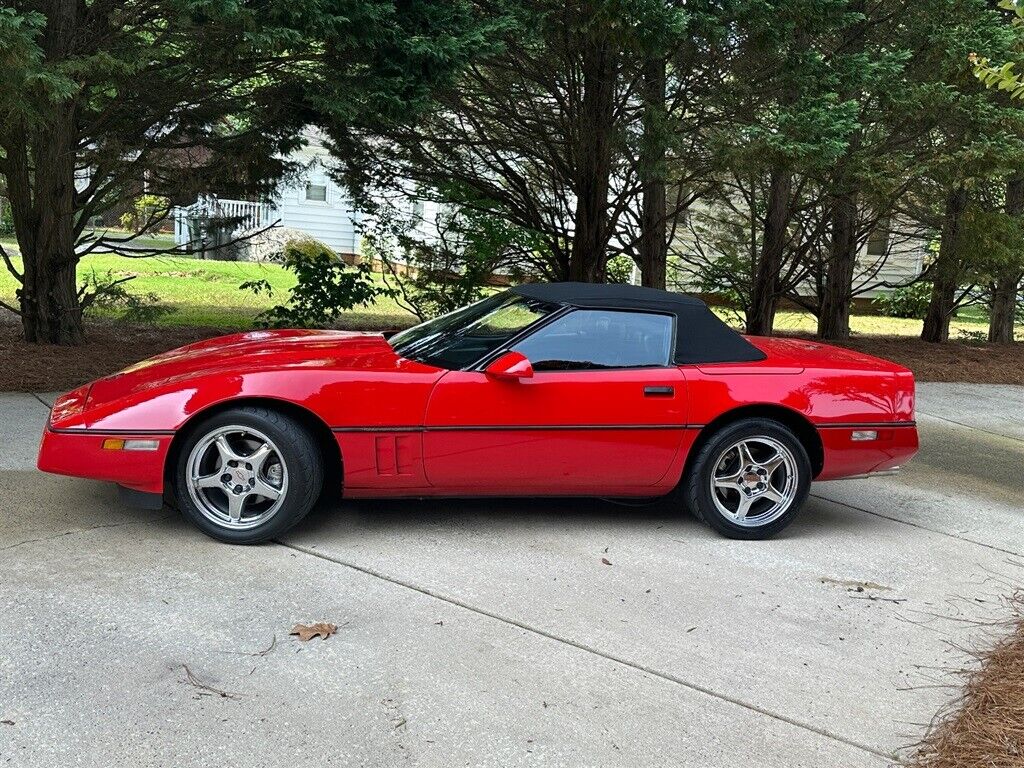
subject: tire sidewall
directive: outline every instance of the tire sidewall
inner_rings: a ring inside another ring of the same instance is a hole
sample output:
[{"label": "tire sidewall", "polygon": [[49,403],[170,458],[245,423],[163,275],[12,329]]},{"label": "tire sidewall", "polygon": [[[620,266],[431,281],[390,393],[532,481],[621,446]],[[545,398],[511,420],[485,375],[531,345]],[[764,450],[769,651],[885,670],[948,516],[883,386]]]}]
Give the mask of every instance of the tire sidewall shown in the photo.
[{"label": "tire sidewall", "polygon": [[[319,496],[323,481],[323,462],[315,441],[303,426],[287,416],[264,408],[245,407],[222,412],[202,421],[190,430],[177,454],[173,478],[173,492],[179,509],[187,519],[212,538],[228,543],[243,544],[259,543],[283,534],[306,516]],[[221,527],[206,517],[195,504],[188,489],[190,480],[188,472],[189,457],[194,447],[207,433],[225,426],[249,427],[265,434],[276,446],[289,472],[289,487],[282,505],[271,518],[259,526],[245,530],[234,530]]]},{"label": "tire sidewall", "polygon": [[[809,457],[803,445],[793,432],[782,424],[771,419],[757,418],[747,418],[728,425],[715,432],[700,448],[688,476],[686,484],[686,499],[691,511],[717,531],[730,538],[753,540],[771,538],[788,526],[803,507],[810,489],[812,470]],[[740,526],[721,513],[714,501],[711,480],[717,459],[726,448],[744,438],[758,436],[770,437],[782,443],[790,450],[796,463],[797,487],[792,503],[782,516],[764,525],[753,527]]]}]

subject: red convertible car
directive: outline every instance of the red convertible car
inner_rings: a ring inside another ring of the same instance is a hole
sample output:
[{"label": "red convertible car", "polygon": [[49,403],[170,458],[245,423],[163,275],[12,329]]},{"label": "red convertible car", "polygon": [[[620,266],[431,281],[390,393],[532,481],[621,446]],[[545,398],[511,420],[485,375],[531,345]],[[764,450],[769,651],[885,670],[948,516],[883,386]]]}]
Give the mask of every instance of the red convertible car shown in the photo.
[{"label": "red convertible car", "polygon": [[740,336],[719,320],[701,301],[677,294],[630,286],[561,283],[518,286],[395,335],[324,331],[256,331],[207,340],[159,355],[58,398],[43,436],[37,466],[47,472],[114,481],[138,502],[160,505],[166,496],[205,533],[227,542],[252,543],[278,536],[302,519],[325,491],[355,498],[450,496],[539,496],[672,497],[724,536],[763,539],[785,528],[804,503],[811,482],[894,471],[918,450],[912,373],[890,362],[811,341]]}]

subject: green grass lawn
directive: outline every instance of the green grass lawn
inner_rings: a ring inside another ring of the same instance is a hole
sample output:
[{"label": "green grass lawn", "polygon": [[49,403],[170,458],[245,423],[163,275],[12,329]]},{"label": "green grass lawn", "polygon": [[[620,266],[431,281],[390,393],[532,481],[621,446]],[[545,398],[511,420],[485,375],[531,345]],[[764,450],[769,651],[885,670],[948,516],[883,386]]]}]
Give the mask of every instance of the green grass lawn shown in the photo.
[{"label": "green grass lawn", "polygon": [[[851,329],[855,335],[896,335],[919,336],[922,330],[923,321],[919,320],[870,315],[853,315],[851,319]],[[950,330],[950,338],[954,340],[972,338],[971,334],[984,333],[987,338],[988,318],[979,308],[972,307],[963,309],[958,316],[951,321]],[[797,332],[814,333],[816,329],[816,318],[809,313],[804,312],[784,311],[776,315],[775,330],[781,332]]]},{"label": "green grass lawn", "polygon": [[[273,305],[287,300],[289,290],[295,283],[295,276],[278,265],[199,260],[185,257],[163,256],[137,258],[94,253],[84,258],[77,269],[81,281],[94,273],[100,282],[110,279],[134,276],[124,287],[133,294],[154,294],[159,304],[173,310],[155,320],[160,325],[187,325],[245,329],[250,328],[256,315]],[[347,313],[344,326],[356,328],[391,328],[408,326],[414,319],[390,299],[382,299],[372,306]],[[0,299],[10,304],[15,300],[16,281],[4,268],[0,273]],[[273,287],[273,298],[238,289],[244,281],[265,280]],[[20,269],[20,260],[15,259],[15,266]]]},{"label": "green grass lawn", "polygon": [[[878,315],[861,314],[851,316],[851,329],[854,335],[874,335],[919,336],[922,330],[923,320],[887,317]],[[987,314],[982,307],[964,307],[950,323],[950,338],[954,340],[963,339],[977,339],[972,334],[983,333],[987,338],[988,322]],[[811,313],[796,311],[781,311],[776,314],[775,331],[783,333],[803,333],[812,334],[816,332],[817,320]],[[742,315],[715,306],[714,311],[728,323],[734,327],[742,329]]]},{"label": "green grass lawn", "polygon": [[[251,327],[255,316],[275,304],[285,302],[290,288],[295,284],[295,276],[278,265],[198,260],[193,258],[166,256],[135,258],[105,254],[92,254],[83,259],[78,270],[81,281],[93,273],[101,280],[135,276],[124,288],[133,294],[156,294],[158,303],[173,310],[155,321],[160,325],[210,326],[242,329]],[[375,305],[347,313],[343,325],[352,328],[393,328],[408,326],[414,319],[391,298],[382,298]],[[915,336],[920,334],[922,321],[869,315],[859,315],[852,318],[851,324],[855,334],[901,335]],[[951,339],[963,338],[987,331],[987,317],[980,307],[968,307],[951,323]],[[814,333],[816,320],[809,313],[785,311],[777,315],[776,331]],[[15,298],[16,280],[4,269],[0,269],[0,299],[11,304]],[[266,279],[274,289],[273,298],[238,289],[241,282]],[[716,309],[726,321],[738,326],[736,314]],[[0,238],[0,243],[11,252],[11,240]]]}]

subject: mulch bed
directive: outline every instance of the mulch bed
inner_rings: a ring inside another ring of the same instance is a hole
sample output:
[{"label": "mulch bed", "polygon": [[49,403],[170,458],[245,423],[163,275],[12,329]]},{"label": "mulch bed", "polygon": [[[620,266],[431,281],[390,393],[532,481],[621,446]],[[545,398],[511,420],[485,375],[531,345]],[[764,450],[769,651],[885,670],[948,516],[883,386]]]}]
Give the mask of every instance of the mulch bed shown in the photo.
[{"label": "mulch bed", "polygon": [[950,342],[943,344],[930,344],[913,337],[893,336],[864,336],[837,345],[875,356],[891,360],[912,370],[919,381],[1024,385],[1024,343],[999,345]]},{"label": "mulch bed", "polygon": [[972,651],[977,665],[961,672],[963,685],[959,696],[937,715],[917,749],[902,763],[908,768],[1020,768],[1024,763],[1024,640],[1024,592],[1018,591],[1007,600],[1012,614],[1009,620],[988,627],[997,634],[992,643]]},{"label": "mulch bed", "polygon": [[21,339],[20,327],[11,322],[5,322],[0,325],[0,391],[41,392],[67,391],[94,379],[111,374],[138,361],[170,349],[225,333],[217,328],[135,326],[118,323],[95,323],[88,327],[88,344],[78,347],[68,347],[29,344]]},{"label": "mulch bed", "polygon": [[[229,332],[222,329],[203,327],[158,327],[94,321],[88,328],[88,343],[80,347],[64,347],[28,344],[20,339],[20,328],[14,318],[9,315],[0,319],[0,391],[30,391],[39,392],[66,391],[93,379],[108,375],[142,359],[176,347]],[[1009,345],[982,345],[953,342],[942,345],[927,344],[911,337],[860,337],[842,345],[856,350],[892,360],[912,369],[919,381],[952,381],[1024,385],[1024,343]]]}]

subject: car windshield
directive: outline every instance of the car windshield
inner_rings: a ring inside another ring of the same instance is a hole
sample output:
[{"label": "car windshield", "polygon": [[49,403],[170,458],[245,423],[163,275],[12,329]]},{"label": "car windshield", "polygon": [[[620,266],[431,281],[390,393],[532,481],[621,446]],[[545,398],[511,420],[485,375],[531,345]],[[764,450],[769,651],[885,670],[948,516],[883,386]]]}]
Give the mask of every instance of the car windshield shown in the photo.
[{"label": "car windshield", "polygon": [[464,370],[493,352],[524,330],[558,309],[558,305],[524,297],[509,291],[495,295],[453,312],[410,328],[392,337],[390,342],[396,352],[404,357],[451,370]]}]

